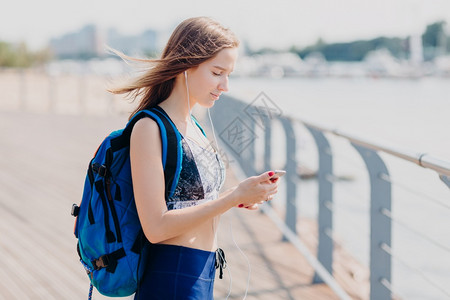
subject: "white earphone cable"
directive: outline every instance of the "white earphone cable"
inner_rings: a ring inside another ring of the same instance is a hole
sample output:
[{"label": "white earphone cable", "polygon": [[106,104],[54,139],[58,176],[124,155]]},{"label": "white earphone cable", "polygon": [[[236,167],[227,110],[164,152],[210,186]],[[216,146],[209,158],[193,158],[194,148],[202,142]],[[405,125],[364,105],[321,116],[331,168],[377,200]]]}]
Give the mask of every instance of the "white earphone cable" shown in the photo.
[{"label": "white earphone cable", "polygon": [[245,293],[243,299],[244,300],[245,300],[247,296],[250,283],[251,273],[251,267],[250,262],[248,258],[241,248],[239,246],[235,240],[234,237],[231,220],[230,221],[230,231],[233,243],[240,253],[244,258],[246,262],[248,267],[248,271],[247,282]]},{"label": "white earphone cable", "polygon": [[210,121],[211,126],[214,139],[216,151],[219,153],[220,153],[219,150],[219,146],[216,138],[215,131],[211,116],[209,107],[207,110],[209,119]]},{"label": "white earphone cable", "polygon": [[185,81],[187,96],[188,107],[190,120],[192,125],[193,125],[192,120],[192,115],[191,111],[190,102],[189,90],[188,83],[187,72],[185,69],[184,73]]}]

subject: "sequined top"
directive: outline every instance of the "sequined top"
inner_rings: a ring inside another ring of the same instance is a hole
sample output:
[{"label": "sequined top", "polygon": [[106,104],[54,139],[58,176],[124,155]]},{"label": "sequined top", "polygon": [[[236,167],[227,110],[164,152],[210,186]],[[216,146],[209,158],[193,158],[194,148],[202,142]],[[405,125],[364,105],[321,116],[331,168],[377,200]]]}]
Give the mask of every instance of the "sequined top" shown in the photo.
[{"label": "sequined top", "polygon": [[174,193],[166,202],[168,210],[177,209],[194,206],[204,202],[217,199],[219,195],[219,191],[225,180],[225,168],[223,163],[216,151],[212,151],[201,146],[196,142],[188,137],[182,137],[182,147],[183,151],[182,166],[179,180]]}]

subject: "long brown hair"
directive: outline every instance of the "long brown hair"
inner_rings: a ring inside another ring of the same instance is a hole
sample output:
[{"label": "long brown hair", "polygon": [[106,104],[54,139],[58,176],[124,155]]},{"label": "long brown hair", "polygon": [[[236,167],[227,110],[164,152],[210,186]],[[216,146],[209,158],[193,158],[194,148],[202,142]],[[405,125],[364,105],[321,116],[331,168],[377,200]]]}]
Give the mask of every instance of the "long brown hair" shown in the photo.
[{"label": "long brown hair", "polygon": [[197,17],[187,19],[180,23],[176,28],[169,39],[164,49],[160,59],[140,59],[129,57],[116,51],[113,51],[124,59],[139,62],[149,63],[151,67],[140,76],[130,82],[115,88],[109,89],[109,91],[115,94],[127,94],[129,98],[135,100],[140,97],[138,107],[132,112],[131,116],[140,110],[154,107],[169,97],[173,89],[175,82],[175,77],[179,74],[190,68],[195,67],[217,55],[219,51],[225,48],[231,48],[239,46],[239,42],[235,35],[229,30],[213,19],[206,17]]}]

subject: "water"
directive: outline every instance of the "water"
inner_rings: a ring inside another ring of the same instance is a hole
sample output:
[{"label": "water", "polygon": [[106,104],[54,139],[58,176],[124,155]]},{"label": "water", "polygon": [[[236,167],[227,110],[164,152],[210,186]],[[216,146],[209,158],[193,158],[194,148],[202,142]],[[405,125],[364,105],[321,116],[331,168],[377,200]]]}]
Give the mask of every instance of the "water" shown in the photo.
[{"label": "water", "polygon": [[448,130],[450,126],[450,119],[447,115],[450,111],[450,79],[436,78],[427,78],[420,80],[382,79],[369,79],[365,78],[349,79],[339,79],[333,78],[317,79],[292,78],[279,80],[265,79],[251,79],[233,78],[230,82],[230,94],[238,97],[246,101],[251,101],[261,92],[265,92],[282,110],[284,114],[312,120],[366,136],[394,141],[398,141],[400,145],[409,148],[427,151],[450,160],[450,142]]},{"label": "water", "polygon": [[[312,79],[301,78],[275,79],[231,78],[229,94],[250,103],[263,91],[280,108],[283,114],[308,120],[376,141],[386,141],[403,148],[434,155],[450,162],[450,117],[450,79],[440,78],[426,78],[418,80],[357,78],[353,79],[328,78]],[[397,222],[393,223],[392,244],[394,254],[392,279],[393,291],[403,299],[448,299],[450,294],[448,270],[450,270],[450,204],[448,187],[441,182],[436,173],[382,153],[394,183],[392,189],[392,214]],[[353,180],[337,182],[334,186],[335,213],[334,228],[339,242],[364,264],[368,266],[369,248],[369,182],[363,163],[354,149],[346,141],[330,135],[334,156],[334,169],[336,174],[349,177]],[[316,215],[317,184],[313,181],[299,183],[299,209],[301,216],[311,217]],[[298,131],[300,135],[298,160],[301,164],[314,169],[317,165],[317,155],[314,143],[307,131],[299,126]],[[275,166],[283,166],[283,148],[274,146],[279,153],[274,161]],[[435,246],[428,238],[438,242],[442,247]],[[283,144],[283,138],[279,137],[275,144]],[[413,233],[411,229],[424,235]]]}]

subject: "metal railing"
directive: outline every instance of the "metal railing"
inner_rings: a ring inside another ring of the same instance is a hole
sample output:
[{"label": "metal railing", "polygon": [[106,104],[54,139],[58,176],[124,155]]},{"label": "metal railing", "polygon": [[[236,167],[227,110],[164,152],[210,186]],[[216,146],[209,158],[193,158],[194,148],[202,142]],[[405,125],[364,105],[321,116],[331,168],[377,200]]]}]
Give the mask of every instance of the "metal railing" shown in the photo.
[{"label": "metal railing", "polygon": [[[316,271],[313,283],[326,282],[341,299],[351,299],[333,277],[333,223],[333,156],[330,144],[326,135],[334,135],[348,141],[362,158],[369,175],[370,183],[370,300],[392,299],[394,293],[392,287],[392,259],[397,257],[392,253],[392,222],[402,223],[393,217],[391,212],[392,200],[392,181],[385,163],[378,153],[386,153],[400,159],[409,161],[436,172],[445,184],[450,188],[450,162],[422,153],[411,152],[386,143],[379,143],[355,136],[342,131],[300,120],[283,116],[274,107],[270,107],[265,103],[245,103],[230,97],[225,97],[221,101],[217,102],[211,111],[216,129],[225,148],[239,164],[245,176],[251,176],[261,171],[272,169],[271,160],[272,121],[276,120],[281,123],[286,139],[286,158],[285,167],[286,195],[285,218],[283,222],[269,205],[263,205],[263,211],[268,214],[281,230],[284,240],[289,240],[306,258]],[[311,254],[297,235],[298,210],[297,205],[297,185],[299,181],[297,170],[298,164],[296,157],[297,136],[294,129],[296,124],[301,124],[309,130],[317,146],[318,151],[319,165],[316,176],[319,188],[318,199],[318,240],[317,255]],[[264,162],[262,168],[257,168],[255,158],[257,156],[255,148],[256,132],[259,126],[264,132]],[[448,297],[449,292],[416,270],[421,276]],[[438,246],[447,250],[441,243],[430,240]]]},{"label": "metal railing", "polygon": [[21,111],[72,114],[108,115],[120,113],[129,112],[129,104],[122,97],[105,92],[106,87],[110,84],[113,78],[104,75],[87,72],[84,74],[75,74],[63,72],[53,73],[40,68],[18,69],[4,69],[0,68],[0,110]]}]

